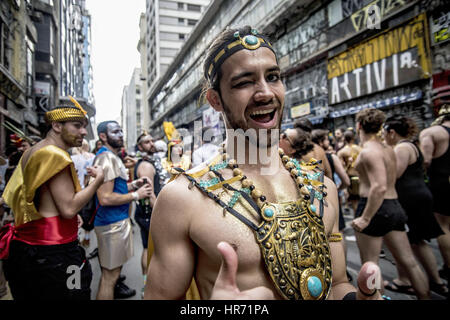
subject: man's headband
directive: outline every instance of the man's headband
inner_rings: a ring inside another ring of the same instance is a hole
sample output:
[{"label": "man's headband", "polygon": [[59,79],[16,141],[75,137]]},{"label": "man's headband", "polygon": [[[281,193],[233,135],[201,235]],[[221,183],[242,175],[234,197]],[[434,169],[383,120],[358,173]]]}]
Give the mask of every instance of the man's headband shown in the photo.
[{"label": "man's headband", "polygon": [[241,37],[239,31],[235,32],[232,39],[226,42],[214,52],[211,56],[206,65],[209,66],[204,76],[208,80],[212,82],[220,67],[226,59],[238,51],[245,49],[250,50],[255,50],[261,47],[261,46],[269,48],[276,55],[275,51],[274,51],[270,42],[261,35],[258,35],[258,32],[254,29],[252,29],[250,34]]},{"label": "man's headband", "polygon": [[61,107],[57,107],[50,111],[46,112],[46,117],[49,122],[61,122],[70,121],[87,120],[87,113],[77,101],[73,97],[69,96],[70,99],[75,106],[76,107],[69,106]]}]

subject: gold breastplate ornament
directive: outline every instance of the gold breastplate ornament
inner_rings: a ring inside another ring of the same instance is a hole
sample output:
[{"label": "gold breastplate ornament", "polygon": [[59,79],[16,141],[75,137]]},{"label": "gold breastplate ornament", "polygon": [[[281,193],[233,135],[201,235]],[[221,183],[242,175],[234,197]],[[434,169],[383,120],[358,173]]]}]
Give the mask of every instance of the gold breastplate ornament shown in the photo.
[{"label": "gold breastplate ornament", "polygon": [[331,263],[329,247],[322,220],[310,210],[303,201],[301,201],[278,204],[266,203],[262,209],[264,222],[259,226],[256,237],[264,259],[266,268],[281,295],[286,299],[301,300],[318,300],[326,298],[331,287]]},{"label": "gold breastplate ornament", "polygon": [[[331,255],[327,237],[322,219],[323,205],[326,205],[322,171],[312,171],[320,163],[314,160],[306,164],[299,162],[284,155],[280,148],[280,153],[283,163],[294,179],[300,190],[301,198],[295,201],[279,203],[270,203],[238,167],[235,160],[229,160],[227,155],[223,154],[221,163],[212,162],[209,166],[200,172],[192,174],[184,174],[190,182],[189,190],[195,186],[220,205],[223,209],[224,215],[228,212],[253,229],[265,263],[265,267],[280,295],[286,299],[295,300],[325,300],[330,292],[332,282]],[[240,197],[244,200],[260,215],[262,221],[258,226],[233,208]],[[228,203],[224,202],[218,195],[212,192],[223,188],[234,193]],[[219,171],[228,167],[233,170],[233,178],[225,180]],[[195,179],[208,173],[210,180],[199,181]],[[241,180],[241,190],[236,189],[230,185]],[[319,213],[313,202],[316,197],[320,202],[320,208]]]}]

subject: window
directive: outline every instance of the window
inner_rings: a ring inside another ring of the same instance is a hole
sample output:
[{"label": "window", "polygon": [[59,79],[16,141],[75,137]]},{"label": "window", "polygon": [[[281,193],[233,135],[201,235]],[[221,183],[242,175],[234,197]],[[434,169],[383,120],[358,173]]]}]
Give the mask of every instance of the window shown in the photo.
[{"label": "window", "polygon": [[9,63],[7,46],[8,36],[8,32],[6,24],[0,19],[0,65],[2,65],[7,69],[9,70]]},{"label": "window", "polygon": [[175,41],[180,39],[178,38],[176,33],[164,32],[160,32],[160,40],[170,40]]},{"label": "window", "polygon": [[200,12],[201,10],[201,6],[199,5],[188,4],[187,7],[188,11],[193,11]]},{"label": "window", "polygon": [[193,19],[188,19],[188,25],[191,26],[195,26],[197,22],[197,20]]},{"label": "window", "polygon": [[178,9],[180,10],[184,10],[184,3],[178,2]]},{"label": "window", "polygon": [[178,23],[182,25],[186,24],[185,23],[185,19],[183,18],[178,18]]},{"label": "window", "polygon": [[168,48],[161,48],[160,51],[161,56],[168,57],[175,57],[177,55],[178,51],[178,49]]},{"label": "window", "polygon": [[30,40],[28,36],[26,36],[26,82],[27,87],[26,89],[28,97],[32,95],[32,93],[34,83],[33,79],[34,61],[34,43]]},{"label": "window", "polygon": [[185,38],[185,34],[179,34],[179,40],[184,40]]}]

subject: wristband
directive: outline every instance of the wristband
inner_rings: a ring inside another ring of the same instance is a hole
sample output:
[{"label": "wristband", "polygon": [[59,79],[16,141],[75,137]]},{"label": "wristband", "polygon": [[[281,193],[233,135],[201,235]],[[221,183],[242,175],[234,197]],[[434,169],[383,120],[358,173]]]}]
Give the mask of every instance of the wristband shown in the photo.
[{"label": "wristband", "polygon": [[350,292],[345,295],[342,299],[343,300],[356,300],[356,292],[352,291],[354,292]]},{"label": "wristband", "polygon": [[371,297],[375,295],[378,291],[377,289],[374,289],[373,293],[369,294],[365,293],[360,287],[358,283],[358,288],[363,295],[367,297]]},{"label": "wristband", "polygon": [[138,201],[139,200],[139,196],[137,192],[133,192],[132,194],[133,200]]}]

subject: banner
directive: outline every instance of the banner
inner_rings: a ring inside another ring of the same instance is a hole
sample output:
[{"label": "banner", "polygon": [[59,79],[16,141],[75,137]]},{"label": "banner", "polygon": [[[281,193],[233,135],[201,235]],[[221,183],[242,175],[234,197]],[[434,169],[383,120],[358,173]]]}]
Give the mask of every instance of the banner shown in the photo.
[{"label": "banner", "polygon": [[426,14],[421,14],[405,25],[389,30],[350,49],[328,60],[327,70],[329,94],[329,104],[335,104],[405,84],[431,76],[431,67],[429,43]]}]

